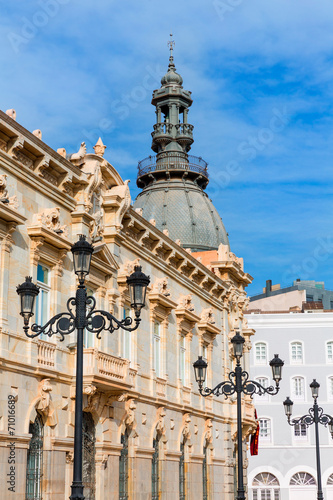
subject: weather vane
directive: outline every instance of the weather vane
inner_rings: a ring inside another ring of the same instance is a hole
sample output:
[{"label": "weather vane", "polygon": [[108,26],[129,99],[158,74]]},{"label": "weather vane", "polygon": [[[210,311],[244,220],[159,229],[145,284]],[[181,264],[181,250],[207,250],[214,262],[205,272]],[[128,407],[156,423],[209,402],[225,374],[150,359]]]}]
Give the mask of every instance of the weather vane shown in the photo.
[{"label": "weather vane", "polygon": [[169,45],[170,53],[170,57],[174,56],[173,55],[173,48],[175,44],[174,40],[172,38],[173,34],[171,32],[170,35],[170,39],[167,43],[168,47]]}]

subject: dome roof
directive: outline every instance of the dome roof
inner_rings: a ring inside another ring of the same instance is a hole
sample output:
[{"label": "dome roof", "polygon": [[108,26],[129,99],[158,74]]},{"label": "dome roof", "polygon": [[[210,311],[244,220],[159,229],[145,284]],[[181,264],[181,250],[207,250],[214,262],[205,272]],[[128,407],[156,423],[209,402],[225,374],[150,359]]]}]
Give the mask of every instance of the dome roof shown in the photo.
[{"label": "dome roof", "polygon": [[179,239],[183,247],[198,251],[205,250],[216,250],[221,243],[229,245],[228,236],[224,227],[222,220],[212,202],[201,188],[193,182],[173,179],[172,182],[164,181],[159,181],[145,189],[139,194],[134,204],[134,208],[142,208],[144,217],[148,220],[155,219],[157,228],[161,230],[167,229],[169,233],[169,237],[175,241]]},{"label": "dome roof", "polygon": [[177,85],[181,86],[183,83],[183,78],[176,72],[176,68],[174,64],[174,59],[172,55],[170,55],[168,69],[167,73],[162,77],[161,82],[162,86],[173,85]]}]

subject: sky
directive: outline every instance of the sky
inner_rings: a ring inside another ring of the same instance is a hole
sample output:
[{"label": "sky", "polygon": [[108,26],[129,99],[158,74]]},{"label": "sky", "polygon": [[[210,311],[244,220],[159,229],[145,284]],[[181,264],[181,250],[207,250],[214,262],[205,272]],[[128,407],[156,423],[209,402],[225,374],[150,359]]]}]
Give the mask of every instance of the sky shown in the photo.
[{"label": "sky", "polygon": [[189,120],[194,126],[194,142],[191,153],[202,157],[209,163],[210,183],[207,190],[222,218],[229,235],[231,250],[244,260],[244,269],[255,278],[247,290],[250,296],[261,292],[267,278],[287,286],[296,278],[325,281],[326,288],[333,289],[333,233],[332,229],[333,189],[332,155],[333,151],[333,3],[329,0],[176,0],[162,2],[150,0],[101,0],[94,2],[83,0],[18,0],[2,4],[0,22],[0,109],[16,109],[18,122],[29,130],[41,129],[43,140],[55,150],[63,146],[70,153],[77,151],[84,140],[90,153],[100,135],[107,146],[105,157],[130,184],[133,201],[139,192],[136,186],[137,162],[151,154],[151,135],[156,113],[150,103],[152,91],[160,86],[160,80],[167,70],[169,52],[167,44],[171,30],[175,41],[174,56],[177,70],[183,77],[185,89],[191,90],[194,103],[190,109]]}]

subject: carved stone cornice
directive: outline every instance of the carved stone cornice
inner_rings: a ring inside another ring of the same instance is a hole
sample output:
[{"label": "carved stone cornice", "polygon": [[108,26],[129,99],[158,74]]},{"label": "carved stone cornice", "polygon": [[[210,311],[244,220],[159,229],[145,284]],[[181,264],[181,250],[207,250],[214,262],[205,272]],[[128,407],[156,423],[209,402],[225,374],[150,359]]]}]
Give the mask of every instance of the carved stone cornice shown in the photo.
[{"label": "carved stone cornice", "polygon": [[193,311],[188,310],[184,307],[177,307],[175,310],[176,319],[177,323],[177,327],[180,334],[192,336],[192,331],[195,325],[201,318]]},{"label": "carved stone cornice", "polygon": [[27,219],[27,218],[22,215],[10,206],[7,205],[9,204],[0,203],[0,220],[4,221],[6,223],[14,223],[16,227],[16,225],[21,225],[25,223]]},{"label": "carved stone cornice", "polygon": [[169,317],[170,312],[177,307],[177,303],[174,301],[169,297],[155,291],[151,291],[148,295],[149,301],[151,308],[154,312],[157,308],[161,308],[165,310],[165,315]]},{"label": "carved stone cornice", "polygon": [[49,244],[51,246],[55,248],[69,251],[72,245],[72,243],[66,238],[60,234],[55,233],[54,231],[47,228],[41,225],[39,226],[29,226],[27,229],[28,235],[33,239],[43,239],[43,243]]},{"label": "carved stone cornice", "polygon": [[209,336],[210,339],[214,341],[215,337],[221,333],[221,329],[214,324],[201,320],[201,321],[197,323],[197,327],[201,335],[204,335]]}]

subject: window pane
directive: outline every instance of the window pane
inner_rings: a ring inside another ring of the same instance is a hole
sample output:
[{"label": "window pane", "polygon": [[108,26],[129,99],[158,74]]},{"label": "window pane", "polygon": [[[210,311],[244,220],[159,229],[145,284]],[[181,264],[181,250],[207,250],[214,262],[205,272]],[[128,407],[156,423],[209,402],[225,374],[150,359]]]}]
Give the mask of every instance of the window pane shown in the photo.
[{"label": "window pane", "polygon": [[48,285],[49,283],[49,269],[46,267],[40,264],[38,264],[37,269],[37,281]]},{"label": "window pane", "polygon": [[330,362],[331,361],[333,360],[333,342],[328,342],[327,345],[327,358]]}]

